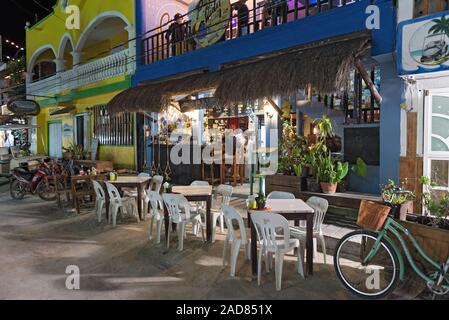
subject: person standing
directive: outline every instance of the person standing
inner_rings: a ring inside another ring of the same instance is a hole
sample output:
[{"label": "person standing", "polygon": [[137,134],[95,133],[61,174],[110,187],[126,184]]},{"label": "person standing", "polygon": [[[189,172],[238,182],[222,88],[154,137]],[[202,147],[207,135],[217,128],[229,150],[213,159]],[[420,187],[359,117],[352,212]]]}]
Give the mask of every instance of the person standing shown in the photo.
[{"label": "person standing", "polygon": [[281,19],[280,24],[287,23],[288,5],[287,0],[271,0],[271,26],[275,26],[279,24],[278,17],[282,18]]},{"label": "person standing", "polygon": [[233,9],[237,11],[238,25],[238,37],[246,35],[249,33],[248,27],[249,23],[249,10],[246,4],[247,0],[239,0],[238,2],[233,5]]},{"label": "person standing", "polygon": [[183,20],[183,16],[178,12],[174,17],[174,22],[170,24],[169,28],[166,34],[166,39],[171,45],[172,52],[172,56],[179,55],[183,53],[183,47],[185,36],[185,26]]}]

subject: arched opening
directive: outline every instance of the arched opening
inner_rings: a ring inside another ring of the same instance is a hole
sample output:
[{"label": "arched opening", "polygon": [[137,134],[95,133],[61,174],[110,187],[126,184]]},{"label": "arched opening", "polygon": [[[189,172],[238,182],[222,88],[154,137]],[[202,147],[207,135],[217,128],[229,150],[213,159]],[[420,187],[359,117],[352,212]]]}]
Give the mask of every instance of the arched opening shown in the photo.
[{"label": "arched opening", "polygon": [[47,78],[56,74],[56,62],[55,64],[56,57],[54,51],[50,48],[46,48],[39,53],[36,57],[32,59],[31,67],[32,68],[28,69],[32,71],[32,81],[38,81]]},{"label": "arched opening", "polygon": [[62,61],[61,71],[69,70],[73,68],[73,58],[72,53],[74,50],[73,46],[72,41],[69,37],[65,37],[61,43],[58,54],[58,58]]},{"label": "arched opening", "polygon": [[129,33],[126,28],[130,25],[121,18],[122,17],[110,16],[97,19],[84,33],[84,35],[80,39],[76,51],[82,54],[81,59],[81,63],[87,63],[114,53],[128,48],[129,37]]}]

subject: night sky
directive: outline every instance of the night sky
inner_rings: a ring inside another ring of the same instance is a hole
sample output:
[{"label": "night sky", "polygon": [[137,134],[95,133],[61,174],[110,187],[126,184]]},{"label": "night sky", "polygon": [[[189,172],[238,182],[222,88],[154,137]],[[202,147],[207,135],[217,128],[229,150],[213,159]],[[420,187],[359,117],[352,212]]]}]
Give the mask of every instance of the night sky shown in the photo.
[{"label": "night sky", "polygon": [[25,47],[25,30],[24,28],[27,21],[34,25],[36,21],[36,14],[39,20],[40,19],[48,15],[50,10],[51,11],[57,0],[1,0],[0,5],[0,33],[3,38],[3,60],[5,61],[6,56],[14,57],[18,51],[14,46],[12,46],[4,41],[7,39],[22,47]]}]

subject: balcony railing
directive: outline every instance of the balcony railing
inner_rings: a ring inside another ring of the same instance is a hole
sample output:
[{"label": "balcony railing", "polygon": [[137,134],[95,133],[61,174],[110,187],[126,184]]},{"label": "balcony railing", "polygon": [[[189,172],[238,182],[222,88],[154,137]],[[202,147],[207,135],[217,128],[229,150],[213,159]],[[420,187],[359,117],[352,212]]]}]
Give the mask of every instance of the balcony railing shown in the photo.
[{"label": "balcony railing", "polygon": [[27,84],[27,95],[47,96],[51,96],[59,93],[63,91],[69,90],[121,75],[133,74],[135,70],[135,60],[134,56],[130,50],[126,49],[89,63],[76,66],[70,70],[58,73],[50,77]]},{"label": "balcony railing", "polygon": [[[287,23],[339,7],[352,4],[362,0],[299,0],[289,1],[287,0],[271,1],[266,4],[257,4],[260,0],[249,0],[253,2],[253,9],[250,9],[247,15],[243,16],[238,16],[234,15],[226,21],[219,21],[216,25],[208,26],[209,30],[214,29],[222,29],[218,25],[227,24],[225,34],[222,40],[226,41],[245,36],[260,31],[265,28],[271,28],[281,24]],[[147,32],[143,38],[143,64],[149,64],[175,56],[199,49],[201,47],[195,43],[195,36],[192,32],[192,27],[190,21],[184,22],[181,28],[182,31],[181,40],[175,40],[171,37],[169,27],[175,20],[171,20],[163,25]],[[187,18],[189,12],[182,17]],[[208,2],[203,6],[208,6]],[[201,8],[197,8],[193,10],[198,10]]]}]

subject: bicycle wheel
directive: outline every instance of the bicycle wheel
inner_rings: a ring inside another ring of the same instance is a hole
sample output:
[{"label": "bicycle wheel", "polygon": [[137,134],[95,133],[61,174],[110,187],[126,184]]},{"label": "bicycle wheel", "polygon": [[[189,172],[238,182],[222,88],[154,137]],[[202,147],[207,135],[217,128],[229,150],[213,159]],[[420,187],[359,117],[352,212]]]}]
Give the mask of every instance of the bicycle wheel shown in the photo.
[{"label": "bicycle wheel", "polygon": [[370,252],[378,237],[378,233],[365,230],[358,230],[348,234],[339,241],[335,250],[334,261],[334,265],[337,275],[342,282],[344,286],[354,294],[361,297],[375,299],[384,297],[393,291],[398,284],[400,267],[397,255],[390,243],[383,239],[376,254],[371,260],[366,263],[363,262],[365,258]]}]

